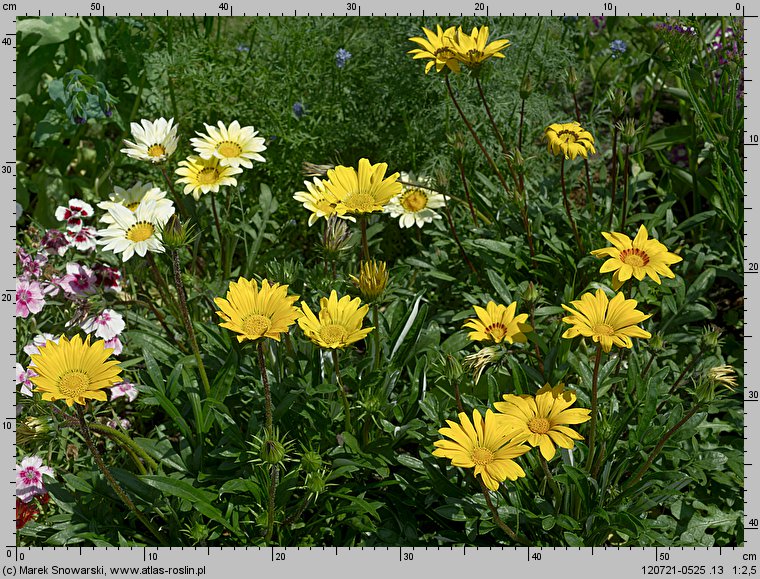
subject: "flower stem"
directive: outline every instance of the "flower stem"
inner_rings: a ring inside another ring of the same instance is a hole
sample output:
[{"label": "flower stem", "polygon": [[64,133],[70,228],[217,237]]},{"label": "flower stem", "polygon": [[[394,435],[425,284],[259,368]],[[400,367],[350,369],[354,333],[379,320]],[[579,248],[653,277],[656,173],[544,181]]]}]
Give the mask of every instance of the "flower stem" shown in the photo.
[{"label": "flower stem", "polygon": [[[595,214],[595,207],[593,197],[593,192],[590,175],[590,166],[588,158],[586,156],[584,159],[586,183],[587,185],[587,192],[586,201],[591,211],[593,217]],[[577,95],[573,92],[573,99],[575,107],[576,119],[579,124],[581,123],[581,118],[580,109],[578,104]]]},{"label": "flower stem", "polygon": [[609,226],[610,230],[612,231],[614,211],[618,177],[617,173],[618,169],[617,146],[619,130],[616,123],[613,128],[612,153],[612,164],[611,173],[612,177],[611,188],[611,200]]},{"label": "flower stem", "polygon": [[214,192],[212,190],[211,195],[211,199],[212,209],[215,225],[217,232],[219,240],[220,254],[222,267],[222,271],[226,271],[226,265],[225,252],[226,240],[223,238],[221,230],[220,221],[218,216],[217,209]]},{"label": "flower stem", "polygon": [[366,215],[361,215],[360,219],[362,250],[364,260],[368,262],[370,258],[369,256],[369,252],[367,236],[367,221]]},{"label": "flower stem", "polygon": [[690,373],[701,359],[706,350],[703,348],[694,356],[692,360],[683,370],[671,387],[668,392],[667,398],[660,403],[656,410],[659,413],[666,403],[668,398],[673,395],[676,390],[685,377]]},{"label": "flower stem", "polygon": [[267,516],[267,528],[265,538],[265,542],[270,543],[273,534],[275,514],[275,503],[276,489],[279,477],[279,469],[278,465],[273,465],[270,470],[270,484],[268,493]]},{"label": "flower stem", "polygon": [[558,485],[551,474],[546,460],[543,455],[539,452],[539,459],[547,481],[553,492],[555,497],[555,512],[559,512],[562,502],[562,493]]},{"label": "flower stem", "polygon": [[593,457],[595,449],[598,405],[598,374],[602,351],[601,345],[598,345],[595,361],[592,382],[591,405],[591,415],[587,463],[587,470],[590,469],[593,463]]},{"label": "flower stem", "polygon": [[165,180],[168,186],[170,192],[174,200],[176,206],[181,215],[181,217],[186,218],[187,216],[186,210],[183,203],[181,199],[174,188],[174,186],[167,173],[165,166],[161,163],[160,167]]},{"label": "flower stem", "polygon": [[480,78],[476,76],[476,83],[481,99],[494,132],[505,156],[508,155],[508,149],[503,137],[496,123],[489,106],[483,90]]},{"label": "flower stem", "polygon": [[622,207],[621,224],[620,229],[622,232],[625,228],[626,222],[628,201],[629,185],[630,161],[630,145],[626,145],[625,150],[624,180],[624,189]]},{"label": "flower stem", "polygon": [[273,420],[272,401],[270,387],[267,376],[263,348],[263,344],[260,339],[257,344],[257,348],[258,362],[264,388],[265,398],[265,427],[268,437],[273,431]]},{"label": "flower stem", "polygon": [[443,197],[444,201],[444,205],[448,223],[454,239],[464,259],[471,271],[479,277],[477,270],[470,260],[457,234],[456,228],[448,205],[447,197],[444,193]]},{"label": "flower stem", "polygon": [[465,115],[456,98],[450,83],[449,75],[445,75],[445,81],[449,95],[460,116],[467,127],[476,143],[484,155],[490,167],[497,177],[505,192],[509,193],[509,189],[503,176],[490,155],[482,143],[472,125]]},{"label": "flower stem", "polygon": [[456,161],[459,171],[466,197],[467,202],[470,210],[474,226],[477,227],[478,223],[476,213],[471,198],[469,188],[464,169],[464,166],[461,158],[457,157]]},{"label": "flower stem", "polygon": [[496,508],[491,501],[489,489],[486,487],[481,478],[476,476],[486,501],[486,503],[493,516],[495,523],[513,540],[523,545],[529,546],[530,542],[524,537],[515,533],[506,523],[504,523],[500,517]]},{"label": "flower stem", "polygon": [[569,221],[574,234],[575,239],[581,254],[585,254],[585,250],[582,243],[576,224],[572,216],[569,201],[567,196],[565,180],[565,173],[564,169],[565,163],[564,155],[561,159],[561,174],[560,172],[564,207]]},{"label": "flower stem", "polygon": [[349,401],[341,378],[339,366],[338,351],[335,349],[331,350],[337,381],[344,409],[345,421],[345,429],[350,433],[354,432],[352,430]]},{"label": "flower stem", "polygon": [[381,349],[380,345],[379,324],[379,311],[377,303],[374,303],[372,307],[373,312],[374,336],[375,351],[374,364],[373,370],[377,370],[380,366]]},{"label": "flower stem", "polygon": [[193,352],[206,396],[210,398],[211,392],[210,385],[200,353],[192,323],[188,311],[184,284],[182,280],[181,274],[179,254],[175,249],[170,251],[175,283],[179,299],[180,309],[184,325],[189,337],[191,348]]},{"label": "flower stem", "polygon": [[109,437],[126,449],[128,449],[144,461],[148,468],[154,471],[158,469],[157,463],[138,445],[127,435],[117,430],[105,425],[94,423],[88,426],[91,431],[99,432]]},{"label": "flower stem", "polygon": [[637,483],[651,466],[654,460],[662,449],[665,444],[700,408],[700,404],[697,404],[688,412],[684,415],[680,421],[664,434],[650,454],[647,460],[631,479],[623,486],[624,491]]},{"label": "flower stem", "polygon": [[116,493],[124,503],[135,515],[151,532],[162,545],[167,545],[167,541],[159,531],[135,505],[130,498],[115,479],[105,464],[99,452],[93,442],[90,433],[81,405],[76,405],[77,414],[81,431],[86,444],[93,456],[94,460],[108,482]]}]

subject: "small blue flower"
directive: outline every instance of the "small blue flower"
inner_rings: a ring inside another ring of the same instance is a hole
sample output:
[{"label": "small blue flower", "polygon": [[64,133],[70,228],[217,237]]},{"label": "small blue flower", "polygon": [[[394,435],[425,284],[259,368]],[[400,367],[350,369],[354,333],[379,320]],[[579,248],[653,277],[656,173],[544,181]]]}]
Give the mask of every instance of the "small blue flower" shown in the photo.
[{"label": "small blue flower", "polygon": [[343,48],[341,48],[335,53],[336,65],[339,68],[344,68],[347,62],[352,56],[352,54]]},{"label": "small blue flower", "polygon": [[236,48],[237,51],[240,52],[247,52],[251,49],[246,45],[242,44],[239,44]]},{"label": "small blue flower", "polygon": [[305,114],[305,108],[303,104],[299,101],[293,104],[292,109],[295,116],[299,119]]},{"label": "small blue flower", "polygon": [[623,54],[627,51],[627,44],[625,41],[617,39],[612,41],[609,46],[613,59]]}]

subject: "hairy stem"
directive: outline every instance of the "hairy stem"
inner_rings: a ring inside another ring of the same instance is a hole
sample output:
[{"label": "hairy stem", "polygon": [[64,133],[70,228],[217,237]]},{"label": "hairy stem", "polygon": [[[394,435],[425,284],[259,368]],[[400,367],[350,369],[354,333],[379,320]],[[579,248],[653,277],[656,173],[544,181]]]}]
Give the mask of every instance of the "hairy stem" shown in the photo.
[{"label": "hairy stem", "polygon": [[565,174],[564,168],[565,164],[565,159],[563,155],[561,158],[561,183],[564,206],[569,222],[573,231],[576,242],[581,254],[585,254],[585,250],[582,242],[575,222],[572,216],[571,209],[566,191]]},{"label": "hairy stem", "polygon": [[190,343],[196,362],[203,386],[207,397],[211,396],[211,391],[209,381],[205,369],[197,342],[194,330],[187,306],[185,289],[181,274],[179,253],[176,249],[170,251],[173,268],[174,279],[179,300],[180,310],[182,315],[183,323],[190,339]]},{"label": "hairy stem", "polygon": [[596,434],[598,406],[598,374],[602,351],[601,343],[597,348],[592,381],[591,408],[591,414],[589,440],[587,463],[587,470],[590,470],[593,463],[593,458],[595,450]]},{"label": "hairy stem", "polygon": [[105,464],[99,452],[93,442],[90,433],[81,405],[76,405],[76,407],[80,430],[83,436],[85,443],[92,454],[97,465],[113,489],[123,502],[150,531],[162,545],[167,545],[167,541],[154,525],[148,519],[135,505],[113,476]]},{"label": "hairy stem", "polygon": [[338,353],[337,349],[331,350],[337,382],[339,387],[339,393],[340,393],[344,409],[345,421],[345,429],[351,433],[353,432],[352,428],[350,411],[350,407],[347,395],[340,373]]}]

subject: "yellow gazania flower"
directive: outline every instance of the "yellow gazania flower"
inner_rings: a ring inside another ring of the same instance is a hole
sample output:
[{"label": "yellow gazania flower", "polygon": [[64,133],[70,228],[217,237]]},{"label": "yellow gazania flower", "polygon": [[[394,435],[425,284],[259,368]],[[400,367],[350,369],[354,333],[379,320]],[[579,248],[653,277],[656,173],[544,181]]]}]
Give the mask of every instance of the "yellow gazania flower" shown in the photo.
[{"label": "yellow gazania flower", "polygon": [[532,331],[532,327],[525,322],[529,314],[520,314],[515,317],[516,305],[515,301],[507,306],[490,301],[485,308],[473,306],[478,319],[472,318],[467,320],[463,327],[474,329],[469,335],[469,339],[473,341],[491,341],[495,343],[506,341],[511,344],[515,342],[524,343],[528,341],[524,333]]},{"label": "yellow gazania flower", "polygon": [[451,459],[453,466],[474,469],[475,476],[480,475],[485,486],[492,490],[498,490],[500,483],[508,479],[513,481],[525,475],[525,471],[513,460],[529,451],[529,447],[511,438],[516,430],[498,420],[492,410],[488,409],[484,420],[478,410],[474,409],[472,423],[466,413],[458,413],[460,424],[447,420],[449,427],[439,428],[439,433],[451,440],[439,440],[434,442],[436,449],[432,452],[434,456]]},{"label": "yellow gazania flower", "polygon": [[496,40],[488,44],[489,30],[488,26],[483,26],[479,29],[474,27],[471,34],[466,34],[460,26],[452,39],[452,43],[455,54],[458,61],[471,68],[478,68],[488,59],[492,57],[500,58],[504,58],[504,54],[500,51],[509,46],[511,41],[504,39]]},{"label": "yellow gazania flower", "polygon": [[526,442],[533,447],[540,447],[541,454],[547,460],[551,460],[555,455],[555,445],[567,449],[573,448],[575,440],[583,440],[582,436],[566,425],[579,424],[590,420],[590,410],[582,408],[569,409],[576,402],[576,395],[574,391],[564,389],[564,384],[560,383],[553,388],[548,384],[539,389],[535,396],[520,396],[509,394],[503,396],[504,402],[494,402],[494,408],[501,413],[497,415],[506,426],[517,429],[519,433],[515,435],[515,442]]},{"label": "yellow gazania flower", "polygon": [[224,321],[220,326],[236,332],[238,341],[250,340],[255,341],[265,337],[279,341],[281,333],[287,333],[290,326],[294,324],[300,313],[293,305],[299,296],[287,295],[288,285],[270,284],[267,279],[262,280],[260,289],[255,280],[250,280],[240,277],[237,282],[231,282],[225,299],[217,297],[213,300],[221,310],[216,312]]},{"label": "yellow gazania flower", "polygon": [[394,173],[385,178],[387,163],[380,163],[371,165],[368,159],[362,158],[359,162],[358,171],[351,167],[339,166],[327,172],[328,181],[324,183],[327,194],[334,196],[337,200],[336,211],[338,215],[351,214],[361,214],[382,211],[392,198],[401,192],[402,186],[398,181],[399,173]]},{"label": "yellow gazania flower", "polygon": [[42,392],[42,400],[53,401],[63,399],[69,407],[75,404],[86,405],[86,399],[106,401],[107,397],[104,390],[121,381],[120,375],[121,369],[117,360],[106,360],[113,352],[113,348],[106,348],[102,339],[90,345],[90,335],[83,341],[79,334],[70,339],[63,335],[57,343],[52,340],[47,341],[44,348],[40,348],[40,353],[31,355],[34,371],[38,374],[30,379],[36,385],[35,392]]},{"label": "yellow gazania flower", "polygon": [[218,158],[214,157],[207,159],[195,156],[191,156],[181,162],[175,173],[182,176],[176,183],[185,183],[184,194],[192,194],[196,201],[200,199],[201,194],[212,192],[217,193],[220,186],[237,186],[237,180],[232,176],[242,172],[242,168],[235,166],[222,166]]},{"label": "yellow gazania flower", "polygon": [[418,44],[422,47],[408,51],[409,54],[413,54],[413,59],[430,59],[425,68],[426,75],[434,65],[437,72],[441,72],[445,67],[456,73],[460,73],[460,67],[453,49],[452,39],[455,34],[455,27],[450,27],[444,31],[438,24],[436,33],[424,27],[422,28],[427,38],[417,37],[408,38],[409,40]]},{"label": "yellow gazania flower", "polygon": [[593,136],[576,122],[569,123],[555,123],[548,126],[545,130],[545,136],[548,141],[548,150],[555,155],[560,153],[564,154],[565,159],[575,159],[578,154],[587,159],[588,154],[595,154],[594,141]]},{"label": "yellow gazania flower", "polygon": [[239,121],[235,120],[227,127],[222,121],[218,121],[218,128],[204,123],[207,134],[195,132],[199,136],[190,140],[194,149],[202,159],[218,158],[221,166],[245,167],[249,169],[253,167],[252,160],[265,163],[265,158],[260,153],[267,149],[264,137],[257,137],[258,131],[255,131],[253,126],[240,127]]},{"label": "yellow gazania flower", "polygon": [[651,334],[636,325],[652,316],[635,309],[638,301],[631,299],[625,299],[622,293],[617,293],[613,299],[609,300],[602,289],[598,289],[595,295],[588,292],[582,295],[580,300],[570,302],[575,310],[563,304],[563,308],[572,315],[563,318],[563,322],[572,326],[563,333],[562,337],[571,339],[579,335],[592,338],[594,342],[599,342],[605,352],[609,352],[613,344],[622,347],[632,348],[632,337],[651,339]]},{"label": "yellow gazania flower", "polygon": [[301,302],[302,315],[298,319],[298,324],[309,339],[320,347],[330,349],[341,349],[364,338],[374,327],[362,328],[363,320],[369,309],[368,305],[360,306],[361,302],[359,298],[352,299],[347,295],[338,300],[337,294],[334,289],[328,298],[322,297],[320,301],[319,319],[315,315],[305,302]]},{"label": "yellow gazania flower", "polygon": [[659,275],[673,279],[675,275],[668,266],[683,261],[681,257],[668,251],[665,245],[654,239],[648,239],[648,232],[645,226],[641,225],[636,236],[633,241],[624,234],[612,232],[601,233],[614,246],[595,250],[590,253],[597,257],[610,257],[600,268],[600,274],[614,271],[613,278],[613,289],[617,290],[632,276],[641,282],[647,274],[657,285],[661,283]]},{"label": "yellow gazania flower", "polygon": [[356,221],[354,217],[347,215],[338,215],[336,207],[339,200],[326,190],[324,182],[320,178],[316,177],[311,181],[303,181],[308,191],[301,191],[294,193],[293,198],[297,201],[302,204],[304,208],[311,212],[308,222],[310,227],[321,217],[328,219],[333,216],[352,221]]}]

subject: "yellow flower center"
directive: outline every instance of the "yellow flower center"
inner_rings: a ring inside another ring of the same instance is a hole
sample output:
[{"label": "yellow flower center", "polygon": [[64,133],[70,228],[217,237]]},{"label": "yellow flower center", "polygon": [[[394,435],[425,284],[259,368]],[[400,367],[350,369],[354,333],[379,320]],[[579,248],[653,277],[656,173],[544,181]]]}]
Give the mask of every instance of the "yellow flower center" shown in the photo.
[{"label": "yellow flower center", "polygon": [[528,427],[530,431],[536,434],[544,434],[550,430],[550,422],[545,418],[535,417],[530,419],[528,423]]},{"label": "yellow flower center", "polygon": [[371,195],[364,193],[350,193],[345,199],[344,204],[351,210],[360,213],[372,212],[377,204],[375,198]]},{"label": "yellow flower center", "polygon": [[216,183],[219,179],[219,173],[217,169],[213,167],[205,167],[198,172],[197,176],[197,180],[199,184],[203,185],[207,185]]},{"label": "yellow flower center", "polygon": [[428,201],[428,196],[422,191],[418,189],[412,189],[404,194],[400,200],[401,206],[409,212],[416,212],[426,208]]},{"label": "yellow flower center", "polygon": [[154,234],[155,229],[152,223],[141,221],[139,221],[129,228],[126,233],[126,238],[135,243],[147,240]]},{"label": "yellow flower center", "polygon": [[59,390],[68,398],[76,398],[82,395],[88,388],[90,384],[89,376],[85,373],[80,371],[72,371],[60,377],[59,386]]},{"label": "yellow flower center", "polygon": [[154,144],[147,148],[147,154],[151,157],[158,158],[166,155],[166,150],[164,146],[160,144]]},{"label": "yellow flower center", "polygon": [[126,204],[126,207],[132,211],[132,212],[136,211],[136,210],[140,203],[140,201],[137,201],[132,203]]},{"label": "yellow flower center", "polygon": [[630,248],[632,249],[627,249],[620,252],[620,260],[627,265],[634,267],[644,267],[649,263],[650,259],[647,253],[637,248]]},{"label": "yellow flower center", "polygon": [[496,322],[489,325],[485,328],[487,334],[489,334],[493,337],[494,341],[499,342],[506,336],[507,332],[507,328],[502,322]]},{"label": "yellow flower center", "polygon": [[475,447],[471,453],[471,457],[473,461],[476,465],[486,465],[494,461],[494,453],[490,449],[483,447]]},{"label": "yellow flower center", "polygon": [[324,325],[320,330],[320,336],[323,341],[328,344],[339,343],[344,343],[347,333],[346,329],[342,325],[336,324]]},{"label": "yellow flower center", "polygon": [[611,325],[603,323],[593,325],[592,331],[594,335],[604,335],[611,336],[615,334],[615,329]]},{"label": "yellow flower center", "polygon": [[242,323],[242,329],[246,335],[257,336],[262,336],[271,328],[271,320],[268,318],[259,314],[251,314],[243,318]]},{"label": "yellow flower center", "polygon": [[222,141],[217,147],[217,152],[224,157],[238,157],[242,151],[241,147],[237,143],[230,141]]}]

